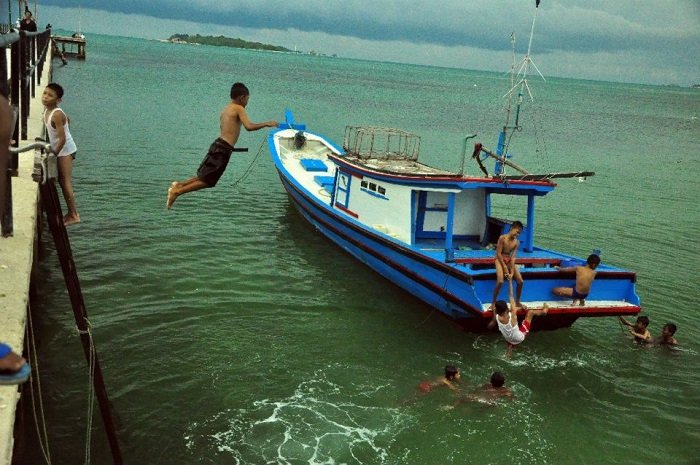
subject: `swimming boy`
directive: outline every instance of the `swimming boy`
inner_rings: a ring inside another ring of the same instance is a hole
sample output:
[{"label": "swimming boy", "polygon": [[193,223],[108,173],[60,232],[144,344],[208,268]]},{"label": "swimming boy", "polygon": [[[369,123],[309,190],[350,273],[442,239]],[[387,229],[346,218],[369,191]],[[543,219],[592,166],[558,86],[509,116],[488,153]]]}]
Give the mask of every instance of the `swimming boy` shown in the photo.
[{"label": "swimming boy", "polygon": [[172,182],[167,194],[166,208],[170,209],[177,198],[183,194],[201,189],[214,187],[225,170],[240,134],[241,125],[248,131],[255,131],[267,127],[277,127],[278,123],[274,120],[261,123],[254,123],[250,121],[245,109],[250,97],[248,88],[243,83],[234,83],[231,88],[230,95],[231,101],[222,111],[220,115],[220,136],[211,145],[207,154],[198,169],[197,176],[181,182],[176,181]]},{"label": "swimming boy", "polygon": [[556,295],[562,297],[569,297],[573,299],[572,306],[578,302],[580,306],[585,306],[585,300],[588,296],[593,281],[596,275],[596,269],[600,263],[600,257],[596,254],[592,254],[588,256],[586,266],[564,267],[554,267],[561,271],[575,271],[576,275],[575,283],[573,287],[556,287],[551,291]]},{"label": "swimming boy", "polygon": [[506,353],[507,357],[511,357],[513,347],[518,344],[524,341],[530,330],[532,320],[535,316],[546,315],[549,308],[547,304],[544,304],[542,309],[536,310],[528,310],[526,316],[521,325],[518,325],[516,305],[513,295],[513,291],[512,276],[508,279],[509,285],[509,292],[510,310],[508,304],[504,301],[500,300],[495,303],[494,317],[499,329],[508,345]]},{"label": "swimming boy", "polygon": [[647,328],[650,322],[648,316],[638,316],[634,324],[631,323],[621,316],[619,316],[620,322],[629,328],[630,334],[634,337],[634,341],[641,344],[647,344],[653,342],[653,338]]},{"label": "swimming boy", "polygon": [[447,365],[444,372],[444,376],[438,378],[432,381],[424,381],[420,383],[418,387],[420,391],[427,393],[436,388],[443,386],[445,386],[454,391],[457,391],[456,383],[461,379],[461,373],[459,369],[452,365]]},{"label": "swimming boy", "polygon": [[46,86],[42,95],[42,103],[45,108],[43,116],[50,144],[54,153],[57,157],[60,184],[68,211],[62,220],[65,226],[81,222],[77,209],[72,182],[72,170],[77,148],[69,129],[70,120],[66,114],[58,105],[62,100],[64,89],[58,83],[51,83]]},{"label": "swimming boy", "polygon": [[653,342],[658,345],[663,345],[674,346],[678,344],[677,340],[673,337],[677,329],[676,325],[672,323],[668,323],[663,326],[661,334]]},{"label": "swimming boy", "polygon": [[492,374],[490,379],[490,383],[485,384],[482,386],[482,390],[485,397],[493,399],[497,398],[504,397],[512,398],[513,396],[511,389],[505,386],[505,377],[502,372],[497,371]]},{"label": "swimming boy", "polygon": [[515,278],[517,283],[517,293],[515,299],[516,304],[518,308],[527,309],[521,304],[520,299],[522,294],[523,280],[519,271],[515,264],[517,251],[520,243],[518,237],[523,230],[523,224],[519,221],[514,221],[508,233],[500,236],[497,243],[495,259],[495,265],[497,277],[497,282],[493,294],[492,304],[490,310],[494,309],[498,295],[505,279]]}]

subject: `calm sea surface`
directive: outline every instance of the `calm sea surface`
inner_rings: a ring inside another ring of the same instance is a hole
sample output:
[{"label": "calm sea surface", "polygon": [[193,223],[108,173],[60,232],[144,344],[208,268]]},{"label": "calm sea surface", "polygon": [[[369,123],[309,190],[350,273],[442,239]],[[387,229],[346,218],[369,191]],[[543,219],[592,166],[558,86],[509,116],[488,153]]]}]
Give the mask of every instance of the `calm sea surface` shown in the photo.
[{"label": "calm sea surface", "polygon": [[[55,63],[54,79],[66,87],[64,103],[79,150],[73,174],[82,223],[68,230],[108,389],[115,410],[126,464],[700,464],[699,250],[700,90],[558,79],[530,80],[536,102],[524,108],[524,130],[513,143],[514,160],[534,171],[588,169],[598,173],[584,183],[562,179],[559,190],[538,202],[538,244],[582,255],[601,248],[603,261],[637,271],[639,293],[654,336],[668,320],[678,324],[679,350],[634,347],[614,318],[580,320],[570,329],[532,334],[508,361],[500,334],[468,334],[346,255],[312,229],[290,205],[263,144],[267,131],[244,133],[238,143],[250,152],[235,155],[218,187],[179,198],[171,212],[163,208],[170,181],[192,177],[210,142],[218,135],[218,115],[235,80],[245,82],[252,92],[248,110],[253,121],[282,119],[285,106],[312,129],[341,141],[345,125],[393,126],[421,134],[424,163],[459,170],[462,138],[474,132],[485,146],[494,148],[510,77],[503,74],[166,43],[91,35],[86,62]],[[52,242],[48,233],[43,236],[39,294],[33,304],[52,463],[83,463],[86,435],[88,373]],[[439,375],[446,363],[461,366],[465,387],[484,383],[495,369],[503,371],[517,398],[496,407],[470,403],[448,410],[455,397],[444,391],[416,398],[417,383]],[[92,464],[112,463],[98,413],[94,413]],[[27,445],[22,463],[41,463],[37,443]],[[469,173],[479,172],[468,160]]]}]

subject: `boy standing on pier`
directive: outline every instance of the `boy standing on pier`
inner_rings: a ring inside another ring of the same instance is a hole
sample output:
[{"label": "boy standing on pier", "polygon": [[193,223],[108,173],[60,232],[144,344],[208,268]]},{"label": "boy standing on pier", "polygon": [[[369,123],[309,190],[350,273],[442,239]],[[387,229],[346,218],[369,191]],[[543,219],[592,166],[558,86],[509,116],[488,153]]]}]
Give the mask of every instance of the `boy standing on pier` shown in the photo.
[{"label": "boy standing on pier", "polygon": [[61,186],[68,211],[63,220],[65,226],[80,222],[80,217],[77,210],[72,183],[72,169],[77,149],[69,129],[70,120],[66,114],[58,105],[62,100],[64,89],[58,83],[51,83],[46,86],[42,95],[42,103],[45,108],[43,117],[50,144],[57,159],[59,174],[59,182]]},{"label": "boy standing on pier", "polygon": [[214,187],[225,170],[240,134],[241,124],[248,131],[255,131],[267,127],[277,127],[278,123],[274,120],[261,123],[254,123],[250,121],[245,109],[249,100],[249,90],[243,83],[234,83],[230,92],[231,101],[223,110],[220,115],[220,136],[211,145],[207,154],[198,169],[196,176],[184,181],[175,181],[171,183],[167,193],[166,208],[170,209],[177,198],[182,194],[206,188]]}]

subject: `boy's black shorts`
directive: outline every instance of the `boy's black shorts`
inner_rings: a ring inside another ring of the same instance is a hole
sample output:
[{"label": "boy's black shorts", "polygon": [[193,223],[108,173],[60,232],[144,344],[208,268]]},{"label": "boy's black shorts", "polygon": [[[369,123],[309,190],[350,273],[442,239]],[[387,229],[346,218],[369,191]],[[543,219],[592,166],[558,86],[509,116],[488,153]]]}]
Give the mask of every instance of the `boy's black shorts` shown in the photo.
[{"label": "boy's black shorts", "polygon": [[215,186],[227,167],[233,148],[230,144],[221,138],[217,138],[211,145],[207,154],[200,165],[197,171],[197,176],[208,185],[211,187]]}]

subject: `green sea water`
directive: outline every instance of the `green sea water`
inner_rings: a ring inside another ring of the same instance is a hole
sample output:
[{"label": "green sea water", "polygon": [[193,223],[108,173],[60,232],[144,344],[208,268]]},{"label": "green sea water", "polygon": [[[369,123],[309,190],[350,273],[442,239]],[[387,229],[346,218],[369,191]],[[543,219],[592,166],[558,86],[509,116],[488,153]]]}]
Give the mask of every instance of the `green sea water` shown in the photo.
[{"label": "green sea water", "polygon": [[[264,145],[265,131],[242,134],[239,144],[250,149],[234,156],[218,187],[181,197],[170,212],[164,209],[168,183],[191,177],[218,130],[218,115],[235,80],[245,82],[252,91],[248,111],[254,121],[282,119],[285,106],[311,129],[341,141],[346,124],[398,127],[421,135],[421,158],[427,164],[458,171],[463,137],[474,132],[486,147],[494,148],[511,79],[505,74],[166,43],[95,35],[89,37],[87,61],[54,62],[54,79],[66,87],[64,103],[79,150],[73,175],[82,222],[68,231],[127,464],[700,464],[699,250],[700,90],[560,79],[530,80],[535,100],[523,109],[523,131],[513,139],[514,161],[533,170],[592,170],[598,174],[584,182],[563,179],[558,190],[538,202],[537,244],[583,256],[601,248],[603,261],[636,271],[643,308],[655,336],[667,320],[678,324],[679,350],[633,346],[614,317],[583,319],[567,330],[533,333],[508,361],[500,334],[469,334],[353,259],[312,229],[290,205]],[[85,452],[89,377],[50,234],[42,238],[38,293],[32,301],[48,436],[53,463],[82,463]],[[440,375],[446,363],[462,367],[464,388],[485,383],[494,370],[504,372],[516,398],[497,407],[470,402],[451,409],[455,396],[445,391],[416,396],[418,382]],[[19,444],[17,463],[42,463],[29,413]],[[94,412],[92,464],[112,463],[98,412]],[[469,159],[467,172],[479,173]]]}]

